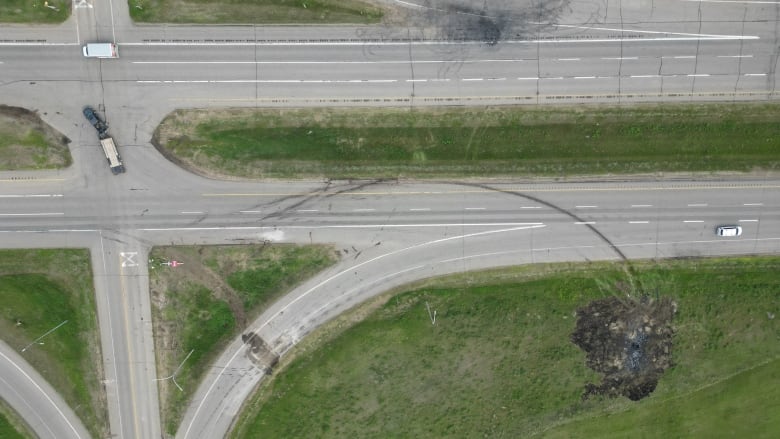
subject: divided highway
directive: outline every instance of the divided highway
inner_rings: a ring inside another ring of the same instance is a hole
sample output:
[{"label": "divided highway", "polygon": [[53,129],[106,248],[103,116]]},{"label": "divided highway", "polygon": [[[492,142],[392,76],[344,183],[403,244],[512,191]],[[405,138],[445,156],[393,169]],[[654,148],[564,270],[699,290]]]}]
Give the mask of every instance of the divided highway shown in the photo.
[{"label": "divided highway", "polygon": [[[607,1],[603,10],[579,3],[553,23],[519,23],[495,44],[444,39],[424,28],[360,27],[356,28],[132,26],[127,15],[127,1],[79,2],[71,19],[60,27],[0,27],[0,103],[31,108],[71,139],[75,166],[63,171],[0,173],[0,247],[63,246],[91,248],[112,436],[127,438],[161,437],[146,259],[152,245],[275,241],[333,243],[342,253],[341,263],[291,292],[249,327],[280,354],[322,323],[364,299],[411,280],[472,269],[533,262],[607,260],[729,254],[776,254],[780,249],[780,180],[774,175],[737,180],[582,183],[506,183],[486,185],[406,182],[222,182],[195,177],[164,160],[148,142],[163,115],[178,107],[348,105],[467,105],[776,99],[779,5],[756,2],[729,3],[662,0],[629,6]],[[263,378],[262,367],[237,338],[218,360],[198,390],[176,437],[223,437],[249,390]],[[0,393],[42,437],[85,437],[73,415],[40,417],[62,404],[50,388],[3,348],[0,355],[0,377],[24,372],[44,391],[18,390],[0,386]],[[111,176],[93,130],[80,113],[89,104],[105,114],[127,168],[127,174]],[[82,42],[118,41],[121,59],[91,60],[81,57]],[[725,223],[741,224],[745,233],[735,240],[715,237],[714,226]]]}]

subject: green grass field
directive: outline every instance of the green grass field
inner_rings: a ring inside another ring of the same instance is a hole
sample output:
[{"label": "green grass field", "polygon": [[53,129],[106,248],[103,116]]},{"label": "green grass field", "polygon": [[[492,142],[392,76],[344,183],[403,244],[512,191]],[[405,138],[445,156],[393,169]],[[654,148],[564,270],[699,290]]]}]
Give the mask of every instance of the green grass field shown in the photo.
[{"label": "green grass field", "polygon": [[20,428],[5,415],[6,411],[11,409],[4,407],[4,402],[0,400],[0,438],[5,439],[28,439],[32,437],[26,432],[22,433],[23,430]]},{"label": "green grass field", "polygon": [[780,168],[780,105],[741,104],[664,106],[547,108],[507,107],[414,110],[402,109],[237,110],[213,112],[206,110],[181,110],[173,113],[161,123],[154,142],[180,162],[208,174],[224,174],[251,177],[357,177],[370,178],[472,176],[566,176],[583,174],[733,171]]},{"label": "green grass field", "polygon": [[0,23],[4,22],[11,23],[60,23],[66,20],[70,16],[72,0],[2,0],[0,3]]},{"label": "green grass field", "polygon": [[128,0],[132,20],[144,22],[197,23],[207,24],[228,23],[287,24],[373,23],[378,22],[382,16],[382,11],[374,5],[358,0],[187,0]]},{"label": "green grass field", "polygon": [[[260,245],[225,246],[157,247],[151,252],[151,284],[156,350],[158,360],[158,376],[169,376],[188,355],[192,353],[177,374],[177,381],[184,391],[179,391],[170,380],[160,382],[161,409],[164,428],[170,435],[174,434],[187,403],[215,355],[268,305],[299,283],[330,265],[334,261],[332,249],[326,246]],[[170,268],[159,263],[176,260],[185,264],[176,268]]]},{"label": "green grass field", "polygon": [[[669,437],[775,437],[778,431],[780,330],[780,257],[637,262],[635,285],[673,297],[678,305],[673,353],[674,367],[666,372],[652,396],[635,403],[627,399],[581,398],[585,383],[598,381],[597,375],[585,366],[585,355],[568,340],[575,324],[574,309],[596,298],[617,294],[615,285],[628,283],[625,271],[609,263],[541,265],[465,274],[419,283],[410,290],[390,297],[378,310],[350,329],[324,329],[320,344],[303,344],[256,394],[231,435],[235,438],[269,437],[368,438],[399,437],[519,437],[540,436],[583,437]],[[438,315],[433,326],[427,306]]]},{"label": "green grass field", "polygon": [[[20,348],[29,347],[22,355],[63,397],[95,437],[102,437],[108,430],[105,397],[101,380],[102,365],[98,335],[91,267],[88,250],[64,249],[41,250],[0,250],[0,304],[0,335],[10,346]],[[37,338],[67,320],[65,324],[35,344],[29,345]]]}]

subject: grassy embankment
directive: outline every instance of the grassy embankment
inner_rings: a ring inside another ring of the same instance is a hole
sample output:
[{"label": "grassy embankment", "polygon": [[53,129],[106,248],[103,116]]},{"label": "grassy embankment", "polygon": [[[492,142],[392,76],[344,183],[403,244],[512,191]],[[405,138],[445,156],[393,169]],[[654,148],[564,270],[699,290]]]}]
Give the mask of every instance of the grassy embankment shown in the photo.
[{"label": "grassy embankment", "polygon": [[67,145],[69,140],[40,119],[38,115],[25,109],[0,105],[0,170],[12,170],[62,168],[69,166],[73,162]]},{"label": "grassy embankment", "polygon": [[7,439],[30,439],[33,437],[23,422],[10,407],[7,407],[4,401],[0,400],[0,438]]},{"label": "grassy embankment", "polygon": [[22,348],[63,322],[67,322],[38,342],[30,346],[22,355],[60,394],[80,418],[94,437],[104,437],[108,429],[106,408],[101,375],[102,368],[91,267],[88,250],[70,249],[48,249],[44,250],[0,250],[0,318],[0,337],[12,347]]},{"label": "grassy embankment", "polygon": [[[192,353],[175,376],[184,391],[180,391],[170,379],[159,383],[163,429],[170,434],[174,434],[187,403],[209,365],[229,341],[239,333],[271,303],[298,284],[333,263],[335,259],[331,248],[326,246],[261,245],[255,246],[244,245],[240,246],[158,247],[151,252],[151,287],[156,349],[159,377],[170,376],[191,350]],[[184,263],[180,266],[170,268],[159,263],[174,260]]]},{"label": "grassy embankment", "polygon": [[169,115],[158,129],[154,142],[185,165],[207,174],[223,174],[250,177],[359,177],[368,178],[423,177],[558,176],[670,172],[747,171],[758,169],[780,169],[780,105],[756,104],[667,105],[666,106],[549,108],[509,107],[454,109],[390,109],[218,110],[180,110]]},{"label": "grassy embankment", "polygon": [[[72,0],[2,0],[0,3],[0,23],[59,23],[63,22],[70,16]],[[49,7],[45,6],[47,3]]]},{"label": "grassy embankment", "polygon": [[[336,322],[304,341],[283,362],[274,377],[260,388],[231,437],[365,437],[516,437],[543,436],[576,437],[775,437],[780,428],[780,310],[780,257],[635,262],[637,277],[646,290],[673,297],[678,304],[673,351],[674,367],[665,373],[653,395],[636,403],[623,398],[580,400],[585,382],[598,382],[597,375],[585,366],[584,354],[568,340],[575,324],[573,310],[592,300],[616,293],[618,283],[626,284],[626,273],[608,263],[539,265],[457,275],[416,284],[411,291],[386,296],[386,302],[361,322],[344,331]],[[438,315],[433,326],[426,306]]]},{"label": "grassy embankment", "polygon": [[228,2],[221,0],[128,0],[131,18],[136,21],[147,22],[198,23],[206,24],[231,23],[282,24],[321,24],[344,23],[376,23],[382,18],[382,11],[374,5],[358,0],[232,0]]}]

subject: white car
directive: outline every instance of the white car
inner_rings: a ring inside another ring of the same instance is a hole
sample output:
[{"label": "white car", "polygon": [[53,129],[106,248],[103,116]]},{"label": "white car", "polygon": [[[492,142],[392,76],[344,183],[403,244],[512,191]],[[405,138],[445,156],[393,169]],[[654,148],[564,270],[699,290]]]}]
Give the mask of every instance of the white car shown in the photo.
[{"label": "white car", "polygon": [[726,237],[733,237],[742,235],[742,230],[741,226],[735,225],[726,225],[717,227],[716,231],[716,235]]}]

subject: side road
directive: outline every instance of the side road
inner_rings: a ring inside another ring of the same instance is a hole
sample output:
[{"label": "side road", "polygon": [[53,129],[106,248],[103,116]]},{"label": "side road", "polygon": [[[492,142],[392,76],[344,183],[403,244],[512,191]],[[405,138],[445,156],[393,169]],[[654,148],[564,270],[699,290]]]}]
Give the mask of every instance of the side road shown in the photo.
[{"label": "side road", "polygon": [[68,438],[86,439],[90,437],[87,430],[75,414],[55,390],[19,354],[16,350],[0,340],[0,398],[6,401],[14,408],[39,439],[64,439]]}]

